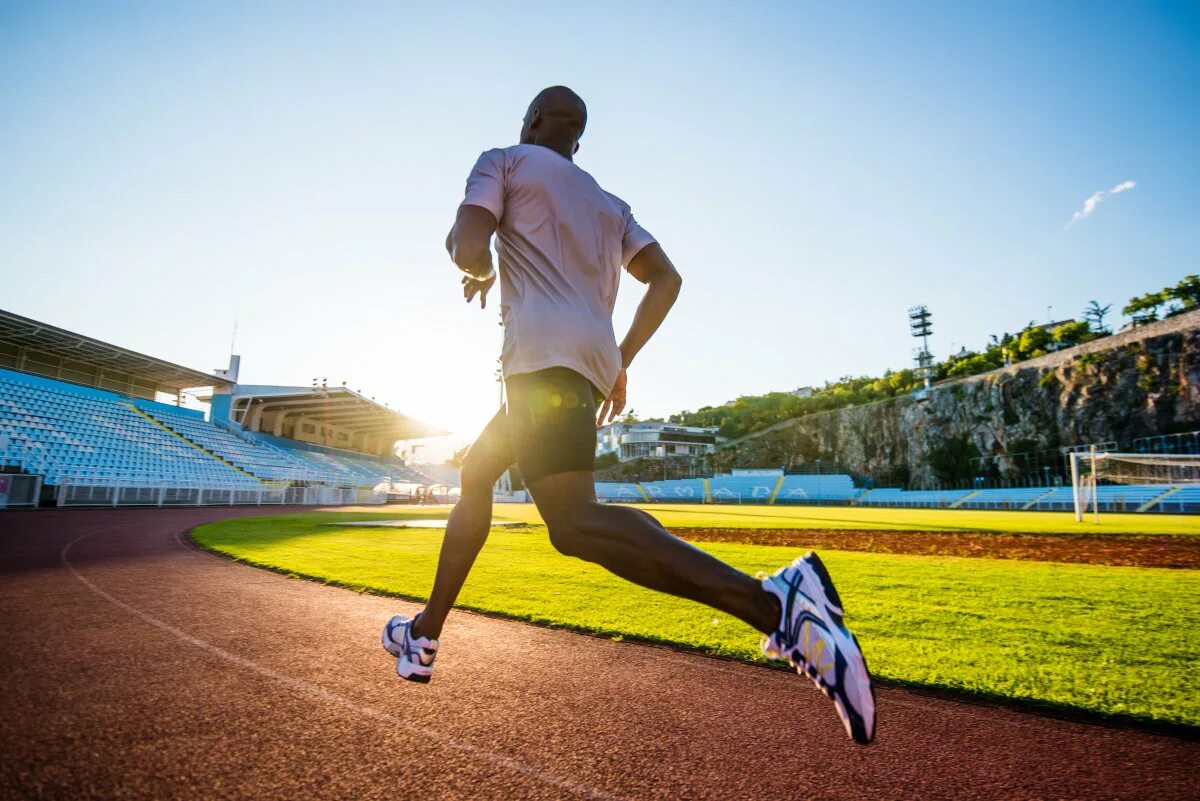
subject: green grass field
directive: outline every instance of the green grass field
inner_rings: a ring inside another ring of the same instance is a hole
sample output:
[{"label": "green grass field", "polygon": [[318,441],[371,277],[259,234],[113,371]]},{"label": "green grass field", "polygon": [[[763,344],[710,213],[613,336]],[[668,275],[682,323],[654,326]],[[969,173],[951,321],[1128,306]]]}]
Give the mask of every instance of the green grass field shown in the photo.
[{"label": "green grass field", "polygon": [[[875,674],[887,680],[1146,720],[1200,725],[1200,696],[1193,687],[1200,656],[1200,571],[1134,568],[825,551],[821,554],[836,579],[847,607],[847,620],[859,636]],[[542,527],[517,530],[495,529],[459,601],[463,607],[539,623],[681,646],[742,659],[761,660],[755,631],[728,616],[690,602],[656,594],[628,584],[594,566],[558,555],[549,545]],[[432,584],[441,530],[336,527],[322,524],[375,518],[444,517],[446,511],[405,508],[376,513],[320,513],[223,521],[198,528],[192,536],[204,546],[251,563],[356,589],[421,599]],[[813,528],[832,528],[830,518],[859,529],[864,510],[670,506],[646,507],[669,523],[686,519],[689,525],[741,526],[756,527],[801,527],[817,513],[823,518]],[[801,549],[708,542],[700,547],[748,572],[771,571],[802,553]],[[1044,514],[963,512],[967,530],[1062,530],[1066,523]],[[959,523],[936,524],[938,515],[955,513],[925,511],[895,524],[924,529],[958,528]],[[497,517],[536,521],[529,507],[498,507]],[[1114,516],[1109,530],[1133,531],[1136,522],[1155,523],[1154,517],[1119,523]],[[1194,524],[1178,522],[1159,531],[1193,532]],[[823,517],[832,512],[847,512],[847,517]]]}]

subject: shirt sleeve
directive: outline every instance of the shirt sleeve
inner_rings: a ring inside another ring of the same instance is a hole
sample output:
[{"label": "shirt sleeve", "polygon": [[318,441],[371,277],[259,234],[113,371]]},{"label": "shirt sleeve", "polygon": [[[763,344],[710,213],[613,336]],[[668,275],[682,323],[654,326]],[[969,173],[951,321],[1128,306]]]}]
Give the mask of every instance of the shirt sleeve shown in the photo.
[{"label": "shirt sleeve", "polygon": [[630,211],[626,207],[625,214],[625,228],[622,245],[622,263],[627,267],[634,257],[646,246],[657,241],[652,234],[640,226]]},{"label": "shirt sleeve", "polygon": [[505,154],[500,148],[484,152],[478,159],[467,179],[465,197],[461,205],[473,205],[482,207],[490,211],[498,221],[502,218],[506,188]]}]

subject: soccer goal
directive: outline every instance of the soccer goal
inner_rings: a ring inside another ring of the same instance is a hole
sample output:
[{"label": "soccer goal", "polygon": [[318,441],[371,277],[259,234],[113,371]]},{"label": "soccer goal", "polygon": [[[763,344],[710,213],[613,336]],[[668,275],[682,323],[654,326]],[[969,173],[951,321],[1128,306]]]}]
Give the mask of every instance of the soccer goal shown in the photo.
[{"label": "soccer goal", "polygon": [[1126,485],[1126,496],[1138,502],[1137,511],[1145,510],[1179,487],[1200,484],[1200,454],[1177,455],[1098,452],[1094,449],[1069,453],[1075,515],[1078,522],[1090,511],[1094,519],[1098,518],[1100,506],[1109,492],[1104,489],[1106,485]]}]

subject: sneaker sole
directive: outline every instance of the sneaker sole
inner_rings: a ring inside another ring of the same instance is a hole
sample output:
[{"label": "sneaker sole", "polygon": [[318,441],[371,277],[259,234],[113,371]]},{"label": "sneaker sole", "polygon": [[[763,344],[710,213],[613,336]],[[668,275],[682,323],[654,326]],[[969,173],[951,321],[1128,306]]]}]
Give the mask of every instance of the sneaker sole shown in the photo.
[{"label": "sneaker sole", "polygon": [[[815,670],[811,673],[802,664],[798,665],[789,655],[788,661],[800,674],[808,676],[826,697],[833,701],[843,719],[847,722],[848,732],[854,741],[865,745],[873,741],[875,728],[872,724],[870,735],[856,726],[843,701],[832,693],[814,674]],[[826,567],[815,552],[810,551],[807,555],[807,560],[826,597],[826,601],[843,614],[845,614],[839,596]],[[870,693],[872,710],[875,710],[876,703],[873,680],[867,662],[854,634],[846,627],[839,615],[836,619],[830,618],[836,629],[835,636],[839,635],[852,646],[854,653],[862,667]],[[850,650],[839,647],[838,651],[845,663],[845,653]],[[853,717],[860,717],[856,711]]]},{"label": "sneaker sole", "polygon": [[396,672],[399,677],[408,681],[425,684],[429,683],[431,679],[430,675],[415,674],[407,676],[402,673],[398,668]]},{"label": "sneaker sole", "polygon": [[[839,713],[839,717],[843,722],[849,736],[858,744],[866,745],[874,742],[874,726],[869,738],[866,732],[858,727],[849,713],[845,704],[839,696],[834,694],[821,678],[816,674],[814,669],[789,655],[785,658],[791,667],[801,676],[809,679],[818,690],[828,699],[834,703]],[[859,660],[868,674],[868,685],[874,706],[875,696],[873,683],[865,660],[852,633],[848,637],[854,644]],[[861,717],[856,712],[855,717]]]}]

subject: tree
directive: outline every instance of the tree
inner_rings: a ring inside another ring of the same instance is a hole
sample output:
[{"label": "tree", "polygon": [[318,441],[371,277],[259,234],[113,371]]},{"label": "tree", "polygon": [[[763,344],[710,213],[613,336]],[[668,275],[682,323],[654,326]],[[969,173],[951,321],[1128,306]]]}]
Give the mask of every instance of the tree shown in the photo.
[{"label": "tree", "polygon": [[[768,428],[776,423],[814,413],[904,396],[923,385],[911,369],[887,372],[877,377],[844,375],[835,381],[825,381],[823,386],[802,398],[787,392],[773,392],[758,396],[742,396],[726,404],[671,415],[670,420],[684,425],[716,427],[721,437],[731,439]],[[1074,346],[1112,333],[1105,321],[1114,307],[1092,299],[1082,313],[1083,321],[1060,325],[1052,330],[1031,321],[1017,333],[992,334],[986,347],[979,351],[967,349],[933,365],[938,380],[979,374],[1063,348]],[[1200,275],[1187,275],[1176,285],[1132,299],[1122,312],[1139,324],[1158,319],[1162,313],[1173,314],[1200,308]],[[624,420],[637,419],[631,411]]]},{"label": "tree", "polygon": [[1071,347],[1091,340],[1097,337],[1091,330],[1088,322],[1078,321],[1064,324],[1055,328],[1051,333],[1057,349]]},{"label": "tree", "polygon": [[1015,362],[1043,355],[1047,352],[1052,340],[1051,334],[1045,327],[1031,326],[1022,331],[1017,341]]},{"label": "tree", "polygon": [[1200,308],[1200,274],[1187,275],[1176,285],[1164,290],[1164,294],[1172,300],[1178,303],[1178,308],[1173,309],[1171,313],[1178,313]]},{"label": "tree", "polygon": [[594,462],[594,470],[599,471],[614,466],[619,463],[619,455],[614,451],[596,456]]},{"label": "tree", "polygon": [[997,354],[994,360],[987,354],[971,354],[955,361],[946,372],[946,377],[956,377],[972,375],[988,371],[1002,366],[1002,360],[997,349]]},{"label": "tree", "polygon": [[1108,314],[1112,307],[1112,303],[1102,306],[1095,300],[1091,300],[1082,313],[1083,318],[1088,324],[1093,332],[1100,334],[1105,334],[1110,333],[1110,330],[1104,326],[1104,318]]},{"label": "tree", "polygon": [[1129,303],[1122,309],[1122,313],[1131,317],[1135,325],[1141,325],[1158,320],[1159,310],[1167,301],[1166,290],[1153,292],[1130,299]]}]

